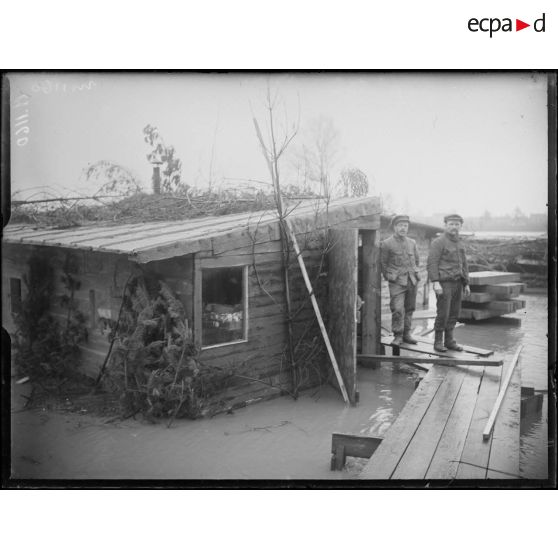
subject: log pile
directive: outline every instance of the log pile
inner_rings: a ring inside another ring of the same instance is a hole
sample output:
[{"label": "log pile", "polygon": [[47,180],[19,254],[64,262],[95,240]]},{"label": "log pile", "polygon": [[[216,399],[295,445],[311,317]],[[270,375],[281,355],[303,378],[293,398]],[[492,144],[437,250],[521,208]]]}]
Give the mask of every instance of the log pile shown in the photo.
[{"label": "log pile", "polygon": [[523,282],[529,287],[545,287],[547,283],[547,270],[548,256],[547,239],[543,237],[523,237],[515,239],[503,238],[479,239],[467,239],[467,250],[469,266],[471,271],[499,271],[519,273]]},{"label": "log pile", "polygon": [[525,300],[517,298],[525,289],[525,284],[520,282],[520,273],[515,273],[488,271],[470,272],[470,282],[471,294],[463,299],[460,315],[460,319],[479,320],[510,314],[525,307]]}]

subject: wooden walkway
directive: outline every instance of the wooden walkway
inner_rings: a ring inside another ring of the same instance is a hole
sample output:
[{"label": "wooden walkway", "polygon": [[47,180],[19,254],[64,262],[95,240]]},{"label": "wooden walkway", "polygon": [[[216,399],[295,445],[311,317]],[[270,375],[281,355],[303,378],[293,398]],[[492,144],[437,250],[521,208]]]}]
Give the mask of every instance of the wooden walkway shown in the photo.
[{"label": "wooden walkway", "polygon": [[483,441],[483,431],[498,395],[501,380],[502,368],[487,367],[443,366],[435,364],[423,379],[371,458],[360,475],[362,479],[519,479],[520,398],[521,394],[519,365],[515,369],[497,418],[492,435],[487,441]]}]

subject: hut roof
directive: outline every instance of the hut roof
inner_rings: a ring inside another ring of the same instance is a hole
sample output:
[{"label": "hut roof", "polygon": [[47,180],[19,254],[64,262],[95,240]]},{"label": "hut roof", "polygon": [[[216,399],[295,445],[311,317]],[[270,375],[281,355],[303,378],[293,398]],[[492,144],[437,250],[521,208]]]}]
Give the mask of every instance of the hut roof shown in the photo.
[{"label": "hut roof", "polygon": [[[209,250],[218,255],[234,248],[279,239],[279,220],[276,211],[259,211],[255,212],[196,218],[173,221],[163,221],[128,224],[100,224],[67,228],[40,228],[28,225],[8,225],[3,231],[3,242],[13,244],[43,245],[127,255],[130,259],[143,263]],[[289,209],[289,220],[297,233],[340,225],[364,228],[379,228],[380,200],[376,197],[361,198],[345,198],[332,201],[327,205],[321,200],[305,201]]]}]

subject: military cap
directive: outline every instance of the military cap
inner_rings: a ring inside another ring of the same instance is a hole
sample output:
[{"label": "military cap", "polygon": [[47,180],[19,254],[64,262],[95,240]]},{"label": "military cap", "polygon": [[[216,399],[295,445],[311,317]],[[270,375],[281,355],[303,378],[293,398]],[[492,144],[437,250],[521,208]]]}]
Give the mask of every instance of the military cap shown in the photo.
[{"label": "military cap", "polygon": [[444,217],[444,223],[446,223],[451,220],[453,220],[460,221],[462,225],[464,221],[462,217],[458,214],[449,214]]},{"label": "military cap", "polygon": [[410,222],[409,216],[400,214],[396,215],[394,215],[391,220],[391,227],[394,227],[397,223],[405,221],[406,222]]}]

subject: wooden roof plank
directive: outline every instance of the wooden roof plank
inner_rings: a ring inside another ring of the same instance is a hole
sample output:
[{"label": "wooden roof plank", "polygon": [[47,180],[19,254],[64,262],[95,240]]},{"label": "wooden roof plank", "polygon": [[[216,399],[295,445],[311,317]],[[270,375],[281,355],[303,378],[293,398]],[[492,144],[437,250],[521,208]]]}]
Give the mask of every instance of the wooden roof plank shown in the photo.
[{"label": "wooden roof plank", "polygon": [[[172,253],[172,257],[190,253],[202,245],[207,250],[206,239],[228,236],[227,241],[231,247],[235,246],[235,235],[239,235],[241,242],[246,242],[246,230],[255,230],[257,227],[277,223],[278,217],[274,211],[264,211],[197,218],[181,221],[165,221],[142,223],[136,223],[106,227],[101,223],[90,226],[68,229],[39,229],[17,226],[8,226],[4,233],[4,241],[10,243],[24,243],[36,245],[49,245],[67,248],[131,254],[131,258],[147,261],[150,253],[159,259],[164,252]],[[321,200],[306,201],[297,206],[291,207],[291,218],[296,231],[312,230],[316,226],[321,227],[330,226],[367,215],[374,215],[380,211],[380,205],[377,197],[336,200],[327,205]],[[217,240],[218,249],[225,249],[225,243],[219,248],[221,240]],[[271,238],[275,239],[275,233],[268,229]],[[144,253],[139,259],[139,252]]]}]

